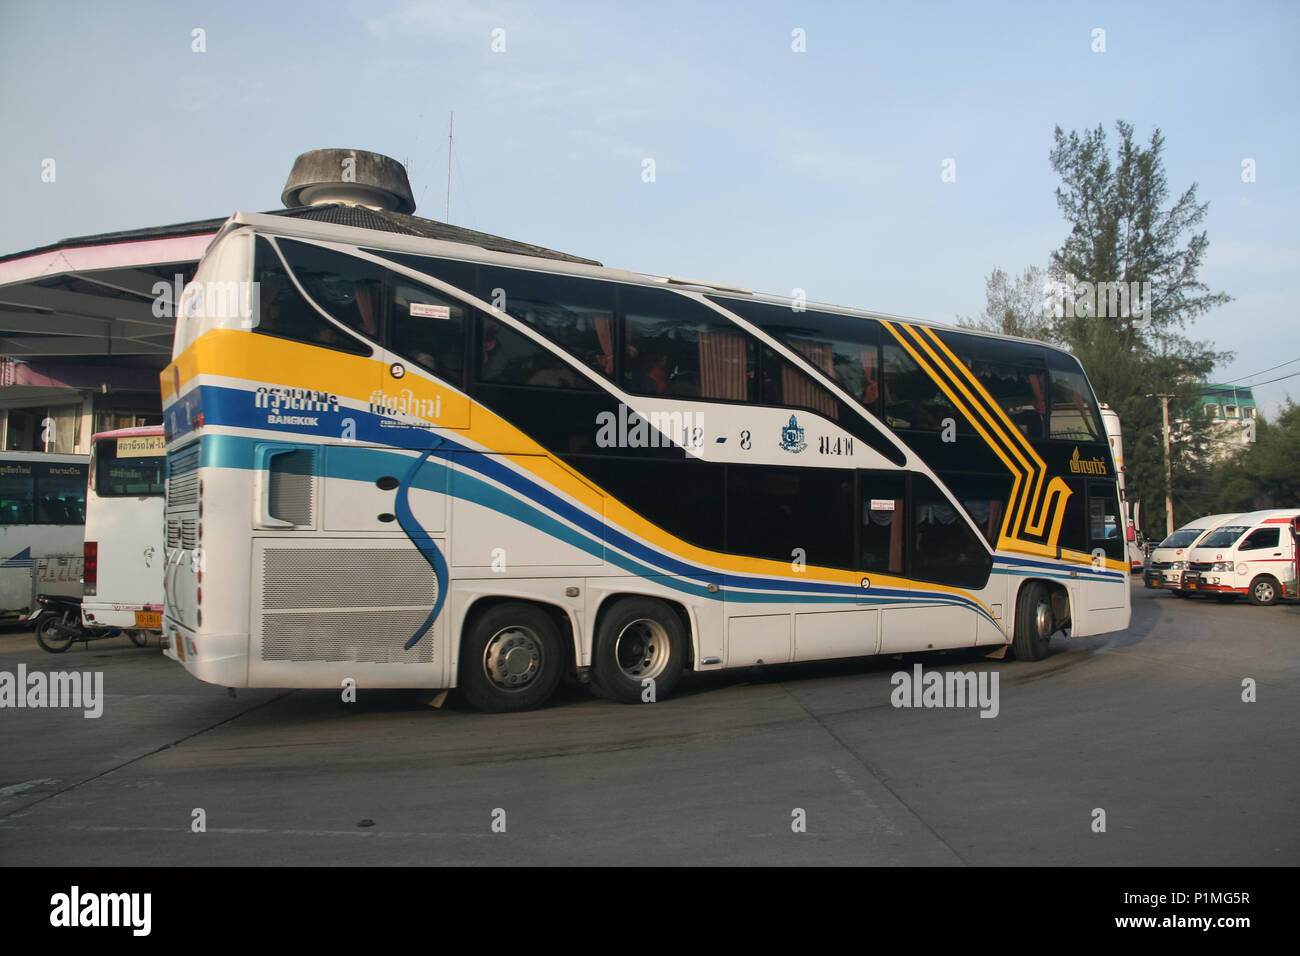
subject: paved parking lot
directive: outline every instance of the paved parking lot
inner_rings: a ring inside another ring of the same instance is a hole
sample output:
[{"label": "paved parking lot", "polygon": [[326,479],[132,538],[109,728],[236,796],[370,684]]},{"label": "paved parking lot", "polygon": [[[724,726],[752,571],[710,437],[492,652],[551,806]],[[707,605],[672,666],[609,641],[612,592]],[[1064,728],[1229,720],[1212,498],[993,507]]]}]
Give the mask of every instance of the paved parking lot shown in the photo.
[{"label": "paved parking lot", "polygon": [[[1054,654],[1040,663],[996,662],[969,653],[800,665],[689,678],[675,696],[653,705],[616,705],[567,689],[545,710],[521,715],[479,715],[453,705],[432,710],[417,693],[363,691],[354,705],[327,691],[228,691],[196,682],[153,647],[141,650],[121,638],[48,656],[19,625],[0,632],[0,671],[85,669],[104,673],[104,715],[88,720],[77,710],[0,709],[0,863],[65,865],[615,863],[1237,865],[1300,864],[1300,832],[1292,820],[1300,792],[1300,604],[1265,608],[1176,599],[1135,586],[1133,626],[1123,634],[1054,643]],[[1000,692],[998,717],[983,720],[975,709],[894,708],[890,675],[919,661],[929,668],[997,673]],[[1257,682],[1257,703],[1242,702],[1243,678]],[[1097,808],[1105,811],[1106,832],[1092,831]],[[192,832],[196,809],[203,812],[207,832]],[[802,809],[806,833],[791,827]]]}]

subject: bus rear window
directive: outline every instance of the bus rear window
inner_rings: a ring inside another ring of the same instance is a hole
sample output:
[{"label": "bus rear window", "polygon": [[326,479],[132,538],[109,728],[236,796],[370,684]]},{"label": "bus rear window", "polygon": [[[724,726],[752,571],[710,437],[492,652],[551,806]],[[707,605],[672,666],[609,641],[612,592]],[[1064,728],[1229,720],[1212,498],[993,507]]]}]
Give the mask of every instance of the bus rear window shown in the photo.
[{"label": "bus rear window", "polygon": [[161,446],[162,436],[150,439],[104,439],[95,444],[95,478],[94,491],[100,497],[162,496],[164,492],[165,472],[165,453],[159,448],[155,450],[148,447],[147,442],[152,441]]}]

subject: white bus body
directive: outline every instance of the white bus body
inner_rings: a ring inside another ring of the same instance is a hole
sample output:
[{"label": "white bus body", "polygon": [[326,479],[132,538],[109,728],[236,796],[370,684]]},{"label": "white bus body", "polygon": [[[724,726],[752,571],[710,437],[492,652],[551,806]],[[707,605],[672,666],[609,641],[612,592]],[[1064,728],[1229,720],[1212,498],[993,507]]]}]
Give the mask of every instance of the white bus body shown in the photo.
[{"label": "white bus body", "polygon": [[1226,601],[1244,594],[1255,604],[1272,604],[1283,598],[1295,598],[1300,577],[1300,556],[1297,552],[1297,536],[1300,532],[1300,509],[1277,509],[1243,514],[1208,534],[1188,553],[1188,565],[1184,585],[1188,593],[1211,593]]},{"label": "white bus body", "polygon": [[1151,553],[1144,574],[1145,587],[1167,589],[1179,595],[1183,594],[1183,576],[1187,569],[1188,553],[1212,531],[1240,517],[1240,513],[1225,513],[1202,517],[1189,522],[1164,539]]},{"label": "white bus body", "polygon": [[33,592],[73,596],[81,594],[82,554],[88,456],[13,451],[0,453],[0,615],[24,615],[32,609]]},{"label": "white bus body", "polygon": [[164,544],[163,540],[165,451],[162,426],[130,428],[96,434],[92,441],[91,468],[86,510],[83,621],[86,625],[138,630],[160,630],[163,599]]},{"label": "white bus body", "polygon": [[1125,538],[1130,571],[1134,573],[1140,572],[1144,566],[1144,556],[1136,541],[1135,524],[1132,506],[1127,497],[1126,482],[1126,469],[1124,458],[1121,422],[1117,412],[1104,402],[1099,405],[1102,419],[1115,463],[1117,481],[1123,509],[1124,526],[1121,532]]},{"label": "white bus body", "polygon": [[[840,349],[857,393],[751,315],[791,316],[790,305],[610,269],[303,220],[238,213],[213,240],[180,304],[172,364],[161,374],[168,457],[164,634],[169,654],[200,680],[232,687],[461,687],[476,706],[506,710],[537,706],[560,667],[624,700],[670,689],[675,672],[962,647],[1039,660],[1053,632],[1085,637],[1128,627],[1130,598],[1115,473],[1090,386],[1074,358],[1045,345],[878,315],[817,308],[797,317],[878,337]],[[902,436],[909,429],[939,456],[951,406],[960,462],[989,462],[959,496]],[[1014,399],[992,398],[976,376],[995,352],[1024,370]],[[197,295],[204,288],[243,289],[260,287],[258,315]],[[581,331],[583,346],[562,346],[531,323],[551,313],[576,316],[550,328],[555,337]],[[554,306],[568,294],[616,299],[617,309]],[[502,297],[473,283],[509,273]],[[432,346],[450,328],[464,333],[442,352]],[[468,271],[460,284],[432,274],[443,267]],[[951,350],[980,349],[971,369]],[[356,284],[335,268],[375,275]],[[431,345],[399,341],[417,328]],[[526,304],[525,283],[536,283],[537,306]]]}]

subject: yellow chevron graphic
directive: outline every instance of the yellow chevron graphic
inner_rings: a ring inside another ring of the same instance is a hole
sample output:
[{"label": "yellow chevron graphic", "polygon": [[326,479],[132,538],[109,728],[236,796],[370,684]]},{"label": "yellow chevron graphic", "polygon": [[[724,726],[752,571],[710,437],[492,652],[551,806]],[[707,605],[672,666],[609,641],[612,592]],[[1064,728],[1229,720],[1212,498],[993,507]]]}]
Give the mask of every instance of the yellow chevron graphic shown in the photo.
[{"label": "yellow chevron graphic", "polygon": [[[999,537],[998,548],[1054,556],[1064,516],[1064,506],[1071,492],[1062,478],[1056,477],[1048,481],[1046,464],[973,375],[930,328],[907,326],[885,321],[884,325],[899,343],[971,423],[977,432],[1007,467],[1013,479],[1013,486]],[[1027,540],[1025,535],[1046,541]]]}]

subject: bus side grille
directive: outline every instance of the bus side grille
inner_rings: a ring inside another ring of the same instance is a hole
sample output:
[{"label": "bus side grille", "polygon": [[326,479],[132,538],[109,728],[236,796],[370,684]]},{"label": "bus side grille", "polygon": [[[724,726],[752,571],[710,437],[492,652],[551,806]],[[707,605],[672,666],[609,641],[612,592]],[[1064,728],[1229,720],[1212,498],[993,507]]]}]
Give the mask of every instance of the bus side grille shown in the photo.
[{"label": "bus side grille", "polygon": [[197,547],[198,543],[198,520],[195,518],[184,518],[181,522],[181,547],[188,550]]},{"label": "bus side grille", "polygon": [[428,663],[434,660],[434,633],[427,634],[408,652],[403,646],[424,623],[437,598],[437,579],[431,567],[414,548],[268,548],[262,552],[261,659],[268,661],[351,661],[385,663]]},{"label": "bus side grille", "polygon": [[278,613],[263,616],[262,639],[262,659],[268,661],[348,661],[382,663],[429,663],[433,661],[434,641],[432,633],[427,635],[408,653],[403,645],[425,621],[428,610],[402,610],[382,610]]},{"label": "bus side grille", "polygon": [[314,452],[306,449],[273,455],[270,461],[268,505],[268,512],[271,517],[297,525],[311,525],[313,521],[313,486]]},{"label": "bus side grille", "polygon": [[167,507],[168,511],[197,508],[198,502],[198,475],[199,447],[196,443],[186,449],[170,457],[168,464],[169,470],[167,482]]},{"label": "bus side grille", "polygon": [[179,519],[169,518],[166,523],[166,547],[170,549],[181,547],[181,522]]}]

